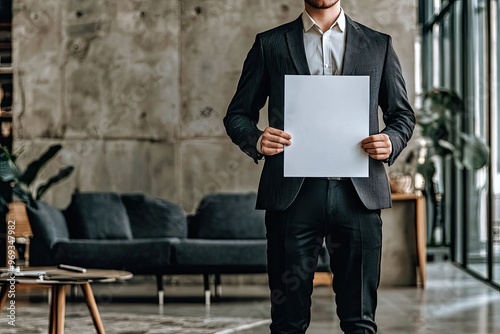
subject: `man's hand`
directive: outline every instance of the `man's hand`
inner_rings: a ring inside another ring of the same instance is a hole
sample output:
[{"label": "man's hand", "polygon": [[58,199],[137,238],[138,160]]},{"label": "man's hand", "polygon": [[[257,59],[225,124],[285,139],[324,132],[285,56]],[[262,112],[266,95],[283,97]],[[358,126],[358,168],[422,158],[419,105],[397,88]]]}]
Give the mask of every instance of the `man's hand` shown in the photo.
[{"label": "man's hand", "polygon": [[376,160],[385,160],[389,157],[392,152],[392,144],[388,135],[383,133],[379,134],[373,135],[366,138],[361,141],[361,146],[370,157]]},{"label": "man's hand", "polygon": [[261,136],[260,145],[260,154],[271,156],[283,152],[285,146],[291,145],[291,136],[287,133],[281,130],[271,127],[267,127]]}]

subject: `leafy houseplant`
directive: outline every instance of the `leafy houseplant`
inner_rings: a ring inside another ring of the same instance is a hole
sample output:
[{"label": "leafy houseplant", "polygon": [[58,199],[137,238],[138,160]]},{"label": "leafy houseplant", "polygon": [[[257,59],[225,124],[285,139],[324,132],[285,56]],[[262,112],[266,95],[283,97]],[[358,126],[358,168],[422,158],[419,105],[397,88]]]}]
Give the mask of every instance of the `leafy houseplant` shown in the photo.
[{"label": "leafy houseplant", "polygon": [[11,194],[4,193],[0,194],[0,205],[5,208],[11,200],[12,195],[19,200],[28,205],[32,205],[35,200],[39,200],[52,186],[60,182],[70,176],[74,169],[73,165],[61,168],[56,174],[38,186],[34,188],[34,182],[42,169],[61,149],[61,145],[57,144],[51,146],[37,159],[33,161],[23,171],[17,164],[17,156],[11,154],[6,147],[0,147],[0,180],[5,183],[10,184]]},{"label": "leafy houseplant", "polygon": [[430,148],[427,152],[427,160],[434,155],[444,157],[452,155],[456,166],[461,169],[477,170],[487,165],[489,161],[489,148],[480,138],[472,134],[463,133],[459,128],[459,118],[465,115],[466,109],[463,100],[452,90],[441,88],[435,88],[424,94],[423,106],[422,110],[417,115],[417,122],[421,128],[421,135],[423,139],[429,141]]},{"label": "leafy houseplant", "polygon": [[433,223],[431,244],[443,244],[442,236],[444,227],[443,219],[441,211],[443,206],[444,196],[443,177],[444,159],[450,156],[458,169],[477,170],[489,164],[489,147],[477,136],[463,132],[460,128],[460,122],[462,117],[466,116],[466,108],[464,102],[455,91],[443,88],[433,88],[424,95],[423,102],[423,107],[417,114],[417,122],[421,129],[421,136],[416,156],[416,171],[421,174],[426,182],[425,187],[426,191],[430,196],[433,206]]}]

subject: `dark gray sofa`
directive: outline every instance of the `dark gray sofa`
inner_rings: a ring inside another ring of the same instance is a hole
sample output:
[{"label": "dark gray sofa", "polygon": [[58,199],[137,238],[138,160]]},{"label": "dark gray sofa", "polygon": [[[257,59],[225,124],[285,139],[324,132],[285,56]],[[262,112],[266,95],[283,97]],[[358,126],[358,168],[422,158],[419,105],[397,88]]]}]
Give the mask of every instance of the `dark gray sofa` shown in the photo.
[{"label": "dark gray sofa", "polygon": [[206,303],[210,302],[209,278],[215,275],[216,295],[220,292],[220,274],[266,273],[266,248],[263,212],[254,210],[255,194],[226,194],[208,195],[200,203],[196,214],[188,217],[179,205],[140,194],[93,193],[75,193],[68,208],[60,210],[44,202],[36,202],[36,207],[28,207],[28,214],[34,235],[31,245],[30,260],[32,266],[53,265],[61,263],[92,268],[122,269],[137,274],[151,274],[157,277],[159,301],[163,303],[162,276],[174,274],[200,274],[204,275]]}]

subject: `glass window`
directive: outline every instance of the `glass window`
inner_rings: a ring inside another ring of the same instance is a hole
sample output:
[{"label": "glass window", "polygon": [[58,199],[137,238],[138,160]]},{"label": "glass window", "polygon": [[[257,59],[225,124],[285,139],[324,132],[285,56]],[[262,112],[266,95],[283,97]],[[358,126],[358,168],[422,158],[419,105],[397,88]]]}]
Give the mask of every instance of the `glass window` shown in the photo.
[{"label": "glass window", "polygon": [[[453,259],[460,263],[465,263],[464,254],[464,231],[465,221],[463,211],[463,199],[464,189],[461,174],[454,168],[454,172],[450,179],[452,180],[449,192],[447,193],[451,194],[451,207],[450,211],[451,221],[451,232],[453,236],[452,241]],[[452,74],[453,78],[451,87],[456,91],[459,96],[463,97],[463,75],[464,77],[463,63],[464,59],[463,54],[464,46],[462,33],[464,24],[463,19],[463,2],[456,2],[452,10],[453,26],[453,49],[452,56],[454,60]]]},{"label": "glass window", "polygon": [[[479,138],[490,145],[490,165],[481,169],[459,170],[451,159],[447,159],[442,169],[444,184],[444,208],[445,244],[451,247],[452,259],[462,265],[468,270],[500,286],[500,81],[500,42],[496,41],[500,33],[500,11],[499,0],[470,0],[466,1],[420,0],[420,21],[423,25],[422,46],[422,87],[425,92],[436,85],[455,90],[465,103],[465,114],[457,118],[459,131],[472,138]],[[432,206],[428,215],[428,227],[432,228]],[[432,231],[428,237],[433,237]]]},{"label": "glass window", "polygon": [[[467,81],[465,104],[466,102],[465,131],[486,141],[486,117],[488,96],[486,94],[487,81],[488,77],[486,73],[488,44],[486,39],[487,33],[486,28],[487,20],[485,4],[483,0],[472,0],[470,3],[468,31],[470,44],[467,50]],[[488,194],[488,171],[486,167],[476,171],[471,171],[467,173],[466,189],[468,194],[466,201],[468,224],[467,231],[468,235],[467,240],[468,268],[487,279],[488,237],[488,214],[487,210]]]},{"label": "glass window", "polygon": [[[492,187],[492,223],[491,238],[493,245],[493,269],[492,271],[493,275],[492,280],[500,285],[500,134],[500,119],[499,115],[500,111],[500,85],[497,83],[500,78],[500,67],[497,61],[493,61],[491,65],[491,81],[492,85],[491,90],[492,94],[491,99],[491,157],[492,179],[491,185]],[[500,43],[496,40],[500,34],[500,7],[496,1],[492,1],[491,4],[491,29],[491,46],[492,50],[491,55],[492,59],[499,59],[500,53]]]}]

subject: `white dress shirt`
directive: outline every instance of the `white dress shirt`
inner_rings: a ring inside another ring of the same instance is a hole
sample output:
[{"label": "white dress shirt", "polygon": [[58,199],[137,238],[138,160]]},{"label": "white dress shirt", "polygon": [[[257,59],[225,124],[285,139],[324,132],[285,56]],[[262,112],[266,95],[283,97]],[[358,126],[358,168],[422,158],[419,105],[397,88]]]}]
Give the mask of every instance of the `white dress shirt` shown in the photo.
[{"label": "white dress shirt", "polygon": [[345,31],[346,23],[345,14],[342,7],[337,21],[324,33],[321,29],[305,10],[302,15],[302,20],[304,28],[304,43],[307,61],[311,75],[332,75],[341,74],[342,70],[343,59],[345,48]]},{"label": "white dress shirt", "polygon": [[[304,30],[303,36],[307,62],[311,75],[334,75],[341,74],[345,49],[345,34],[346,20],[344,11],[342,7],[339,16],[332,26],[324,33],[317,24],[305,10],[302,14],[302,19]],[[261,148],[262,134],[258,139],[256,147],[258,152],[262,154]]]}]

